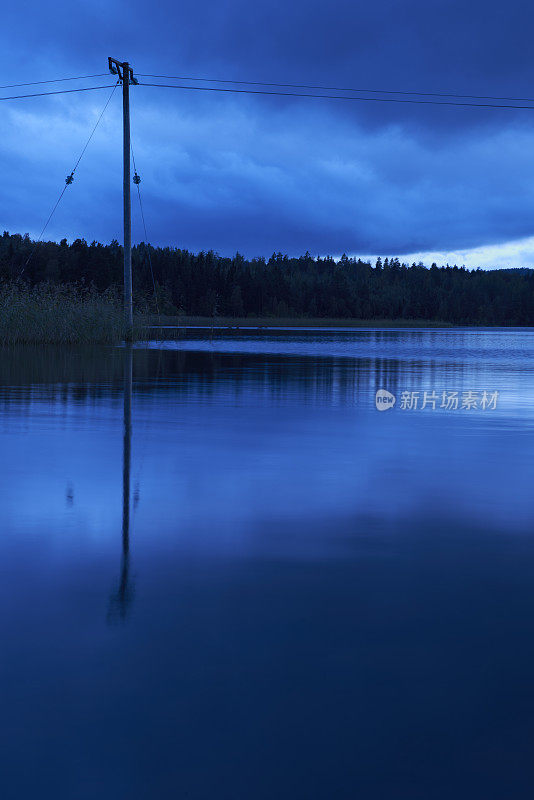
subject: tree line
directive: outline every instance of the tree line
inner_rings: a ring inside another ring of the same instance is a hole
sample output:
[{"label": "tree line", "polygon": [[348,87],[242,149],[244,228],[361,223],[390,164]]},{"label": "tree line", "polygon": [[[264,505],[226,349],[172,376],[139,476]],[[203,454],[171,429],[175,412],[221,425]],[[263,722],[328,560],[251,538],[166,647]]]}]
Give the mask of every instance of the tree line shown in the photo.
[{"label": "tree line", "polygon": [[[194,253],[179,248],[155,247],[142,243],[132,248],[134,300],[138,308],[156,310],[155,294],[161,313],[193,316],[260,317],[311,317],[369,319],[413,319],[448,322],[453,324],[534,325],[534,271],[529,269],[470,270],[460,267],[401,263],[397,258],[379,258],[374,264],[354,258],[313,257],[308,253],[297,258],[277,253],[268,258],[246,259],[238,253],[233,258],[220,256],[213,251]],[[102,291],[115,287],[118,294],[122,285],[123,249],[116,240],[107,245],[83,240],[34,243],[28,235],[4,233],[0,240],[0,281],[23,280],[31,283],[85,283]]]}]

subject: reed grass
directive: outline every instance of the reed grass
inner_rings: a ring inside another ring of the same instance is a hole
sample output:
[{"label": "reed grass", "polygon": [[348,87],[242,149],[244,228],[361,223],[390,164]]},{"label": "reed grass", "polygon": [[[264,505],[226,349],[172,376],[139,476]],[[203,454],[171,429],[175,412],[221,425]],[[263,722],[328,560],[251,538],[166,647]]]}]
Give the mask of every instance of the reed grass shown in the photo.
[{"label": "reed grass", "polygon": [[123,341],[127,332],[123,315],[120,298],[115,291],[98,292],[95,288],[79,284],[60,285],[45,283],[32,286],[21,281],[0,283],[0,344],[32,343],[67,344],[98,343],[114,344]]}]

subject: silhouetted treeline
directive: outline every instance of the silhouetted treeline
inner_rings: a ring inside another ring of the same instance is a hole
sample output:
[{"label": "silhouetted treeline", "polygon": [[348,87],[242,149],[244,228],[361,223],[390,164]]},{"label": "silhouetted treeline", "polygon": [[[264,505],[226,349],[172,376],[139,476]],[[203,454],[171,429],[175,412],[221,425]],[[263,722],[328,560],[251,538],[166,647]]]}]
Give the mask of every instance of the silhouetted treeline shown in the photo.
[{"label": "silhouetted treeline", "polygon": [[[236,316],[316,317],[371,319],[423,319],[465,324],[534,325],[534,270],[471,271],[455,266],[444,267],[402,264],[398,259],[380,259],[374,264],[342,256],[340,260],[313,257],[308,253],[298,259],[275,253],[270,259],[256,258],[248,261],[238,254],[232,258],[222,257],[213,252],[194,253],[174,248],[156,248],[142,244],[133,248],[132,260],[135,301],[139,307],[155,309],[151,262],[161,312],[167,314]],[[122,247],[115,241],[107,245],[82,240],[40,243],[36,246],[27,236],[5,234],[0,238],[0,279],[15,279],[21,276],[32,284],[45,281],[93,283],[100,290],[122,285]]]}]

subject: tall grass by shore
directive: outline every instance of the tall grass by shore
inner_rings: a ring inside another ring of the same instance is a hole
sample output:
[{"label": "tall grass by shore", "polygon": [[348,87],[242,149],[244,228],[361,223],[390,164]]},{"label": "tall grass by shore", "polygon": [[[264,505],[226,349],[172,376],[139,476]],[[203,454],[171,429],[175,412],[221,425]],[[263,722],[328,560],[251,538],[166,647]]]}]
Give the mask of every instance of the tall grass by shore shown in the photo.
[{"label": "tall grass by shore", "polygon": [[44,283],[32,286],[20,281],[0,284],[0,344],[31,343],[61,343],[70,344],[93,343],[118,343],[125,339],[126,331],[120,298],[113,291],[99,292],[93,288],[78,284],[58,285]]}]

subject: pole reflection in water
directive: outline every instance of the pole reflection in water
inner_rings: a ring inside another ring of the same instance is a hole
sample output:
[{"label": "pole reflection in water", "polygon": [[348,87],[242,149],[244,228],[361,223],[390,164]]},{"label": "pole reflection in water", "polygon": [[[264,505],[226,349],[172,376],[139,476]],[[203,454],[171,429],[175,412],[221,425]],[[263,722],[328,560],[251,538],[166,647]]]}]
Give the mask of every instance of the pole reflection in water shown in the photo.
[{"label": "pole reflection in water", "polygon": [[133,597],[133,588],[131,584],[130,569],[130,514],[131,428],[132,383],[133,357],[132,346],[127,342],[124,349],[123,376],[124,385],[123,394],[124,398],[123,411],[123,451],[122,520],[122,553],[120,578],[118,590],[111,596],[108,617],[109,622],[126,619]]}]

